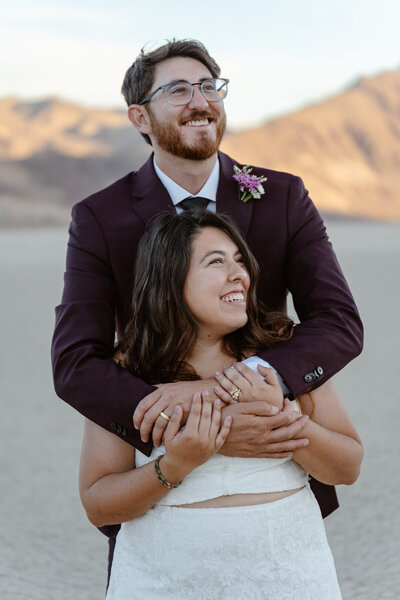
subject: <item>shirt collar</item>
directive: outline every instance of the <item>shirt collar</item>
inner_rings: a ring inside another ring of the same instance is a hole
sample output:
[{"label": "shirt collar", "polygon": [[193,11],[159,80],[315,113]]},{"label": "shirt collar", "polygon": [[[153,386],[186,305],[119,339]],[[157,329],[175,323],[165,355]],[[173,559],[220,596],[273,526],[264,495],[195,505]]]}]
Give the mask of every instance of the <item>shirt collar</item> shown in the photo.
[{"label": "shirt collar", "polygon": [[[163,172],[158,166],[154,154],[153,157],[153,164],[157,175],[166,189],[175,207],[180,202],[192,194],[180,186]],[[207,180],[201,190],[194,197],[200,196],[216,203],[217,187],[218,189],[220,167],[218,158]]]}]

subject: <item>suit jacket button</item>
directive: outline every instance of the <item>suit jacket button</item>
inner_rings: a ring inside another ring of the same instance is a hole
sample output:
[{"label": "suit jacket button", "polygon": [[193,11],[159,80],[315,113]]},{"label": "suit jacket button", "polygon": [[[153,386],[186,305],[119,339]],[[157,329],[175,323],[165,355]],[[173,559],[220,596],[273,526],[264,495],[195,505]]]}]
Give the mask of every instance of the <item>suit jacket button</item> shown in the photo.
[{"label": "suit jacket button", "polygon": [[323,375],[324,372],[322,367],[320,366],[319,365],[316,369],[316,371],[318,375],[319,376]]},{"label": "suit jacket button", "polygon": [[112,431],[116,431],[117,427],[117,424],[115,422],[111,422],[111,425],[110,426]]},{"label": "suit jacket button", "polygon": [[118,424],[117,427],[117,433],[121,433],[122,432],[122,428],[120,424]]},{"label": "suit jacket button", "polygon": [[127,431],[123,426],[121,433],[122,436],[125,437],[126,437],[127,433]]},{"label": "suit jacket button", "polygon": [[313,373],[309,373],[304,376],[304,380],[308,383],[312,382],[315,378],[315,375]]}]

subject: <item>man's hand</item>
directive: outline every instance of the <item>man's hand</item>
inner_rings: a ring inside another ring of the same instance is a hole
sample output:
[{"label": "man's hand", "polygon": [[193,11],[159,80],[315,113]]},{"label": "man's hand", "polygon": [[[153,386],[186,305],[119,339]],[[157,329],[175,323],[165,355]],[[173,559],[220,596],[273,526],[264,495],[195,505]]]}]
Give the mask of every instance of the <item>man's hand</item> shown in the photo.
[{"label": "man's hand", "polygon": [[264,402],[255,402],[237,403],[224,407],[222,413],[224,417],[231,415],[233,420],[230,432],[224,445],[218,453],[229,456],[275,458],[284,458],[292,456],[294,450],[308,445],[308,439],[297,437],[308,421],[308,416],[302,416],[292,408],[290,401],[285,398],[283,409],[277,414],[273,414],[273,407]]},{"label": "man's hand", "polygon": [[159,384],[156,390],[141,400],[136,409],[133,416],[133,422],[136,429],[140,429],[140,434],[141,438],[144,442],[148,441],[152,432],[153,443],[157,447],[161,445],[163,435],[169,421],[160,415],[160,411],[171,418],[175,406],[180,405],[183,410],[182,424],[186,423],[186,420],[190,410],[194,394],[208,390],[210,395],[210,399],[214,400],[216,397],[214,390],[215,380],[211,379],[163,384]]}]

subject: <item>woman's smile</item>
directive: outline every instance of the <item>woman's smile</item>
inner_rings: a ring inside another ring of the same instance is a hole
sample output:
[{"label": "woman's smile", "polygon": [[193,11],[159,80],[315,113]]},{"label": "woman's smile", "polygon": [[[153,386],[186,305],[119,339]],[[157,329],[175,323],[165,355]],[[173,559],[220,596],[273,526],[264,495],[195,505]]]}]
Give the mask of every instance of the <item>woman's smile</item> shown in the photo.
[{"label": "woman's smile", "polygon": [[192,243],[192,251],[189,269],[185,284],[185,299],[189,309],[197,322],[200,332],[208,333],[210,329],[221,337],[245,325],[247,321],[246,300],[250,282],[249,275],[243,263],[243,258],[237,246],[229,236],[221,230],[213,227],[205,227]]}]

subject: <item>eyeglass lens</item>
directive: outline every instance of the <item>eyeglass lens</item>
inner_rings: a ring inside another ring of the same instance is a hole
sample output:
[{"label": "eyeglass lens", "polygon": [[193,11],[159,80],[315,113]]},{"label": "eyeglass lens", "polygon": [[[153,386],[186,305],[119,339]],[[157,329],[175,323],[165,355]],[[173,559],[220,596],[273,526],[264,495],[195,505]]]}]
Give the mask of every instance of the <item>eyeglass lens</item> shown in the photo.
[{"label": "eyeglass lens", "polygon": [[193,91],[193,85],[199,85],[204,96],[209,102],[219,101],[225,98],[227,94],[227,82],[222,79],[208,79],[202,81],[201,84],[194,84],[183,82],[174,83],[164,88],[167,101],[171,104],[178,105],[187,103],[191,100]]}]

